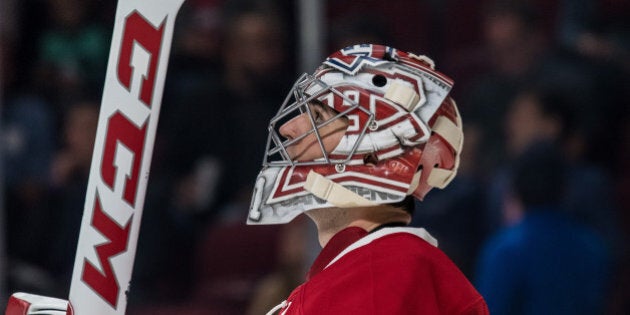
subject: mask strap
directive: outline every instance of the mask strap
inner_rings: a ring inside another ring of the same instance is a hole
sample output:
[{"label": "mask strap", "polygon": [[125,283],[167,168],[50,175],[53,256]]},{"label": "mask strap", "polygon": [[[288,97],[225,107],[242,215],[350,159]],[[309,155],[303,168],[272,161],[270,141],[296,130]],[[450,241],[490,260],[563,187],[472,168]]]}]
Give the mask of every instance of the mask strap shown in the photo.
[{"label": "mask strap", "polygon": [[363,197],[338,184],[318,173],[311,170],[308,175],[304,185],[304,189],[316,196],[327,201],[338,208],[348,208],[366,206],[376,206],[378,204]]}]

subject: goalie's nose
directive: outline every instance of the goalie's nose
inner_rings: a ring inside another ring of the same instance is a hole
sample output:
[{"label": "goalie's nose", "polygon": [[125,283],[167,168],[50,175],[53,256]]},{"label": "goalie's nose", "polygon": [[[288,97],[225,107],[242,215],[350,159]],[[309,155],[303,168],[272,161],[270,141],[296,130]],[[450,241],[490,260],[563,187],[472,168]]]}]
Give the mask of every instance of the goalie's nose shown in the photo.
[{"label": "goalie's nose", "polygon": [[293,118],[282,125],[278,130],[281,136],[289,140],[294,139],[298,137],[307,131],[310,125],[307,114],[303,113]]}]

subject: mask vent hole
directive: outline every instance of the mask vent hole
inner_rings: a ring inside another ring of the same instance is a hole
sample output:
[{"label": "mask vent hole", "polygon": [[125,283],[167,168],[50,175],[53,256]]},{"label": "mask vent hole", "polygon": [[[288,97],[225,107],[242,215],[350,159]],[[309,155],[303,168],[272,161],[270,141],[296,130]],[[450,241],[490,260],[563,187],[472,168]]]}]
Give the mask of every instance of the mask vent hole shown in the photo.
[{"label": "mask vent hole", "polygon": [[381,75],[376,75],[372,78],[372,82],[375,86],[380,87],[382,87],[386,85],[387,83],[387,78]]},{"label": "mask vent hole", "polygon": [[375,154],[371,153],[370,154],[366,154],[363,158],[363,161],[365,165],[374,165],[378,164],[378,158]]}]

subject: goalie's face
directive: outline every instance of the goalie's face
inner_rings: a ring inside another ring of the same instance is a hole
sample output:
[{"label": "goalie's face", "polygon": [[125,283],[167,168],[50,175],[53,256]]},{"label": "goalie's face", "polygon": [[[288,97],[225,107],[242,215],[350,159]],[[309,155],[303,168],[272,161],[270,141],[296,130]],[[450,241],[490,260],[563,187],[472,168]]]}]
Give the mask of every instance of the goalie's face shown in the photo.
[{"label": "goalie's face", "polygon": [[[290,141],[296,139],[300,139],[285,148],[292,161],[310,161],[324,157],[325,155],[322,151],[322,147],[329,154],[339,143],[346,131],[348,124],[346,117],[341,117],[334,119],[338,114],[335,110],[320,103],[308,103],[310,114],[307,112],[302,113],[283,124],[279,129],[279,134]],[[316,132],[314,126],[319,126]],[[320,135],[318,140],[317,133]]]}]

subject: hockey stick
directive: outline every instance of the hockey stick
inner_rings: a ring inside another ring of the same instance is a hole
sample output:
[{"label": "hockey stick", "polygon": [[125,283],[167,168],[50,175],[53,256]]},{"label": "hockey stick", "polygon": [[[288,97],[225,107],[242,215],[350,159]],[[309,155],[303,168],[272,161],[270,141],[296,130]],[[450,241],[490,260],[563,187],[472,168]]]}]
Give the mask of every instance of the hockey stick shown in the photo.
[{"label": "hockey stick", "polygon": [[[83,215],[72,278],[67,314],[84,315],[121,315],[125,313],[127,302],[126,294],[129,289],[155,137],[174,26],[176,16],[184,0],[118,0],[112,41],[109,58]],[[5,314],[40,314],[43,307],[50,311],[56,307],[60,311],[59,300],[26,294],[13,294]]]}]

